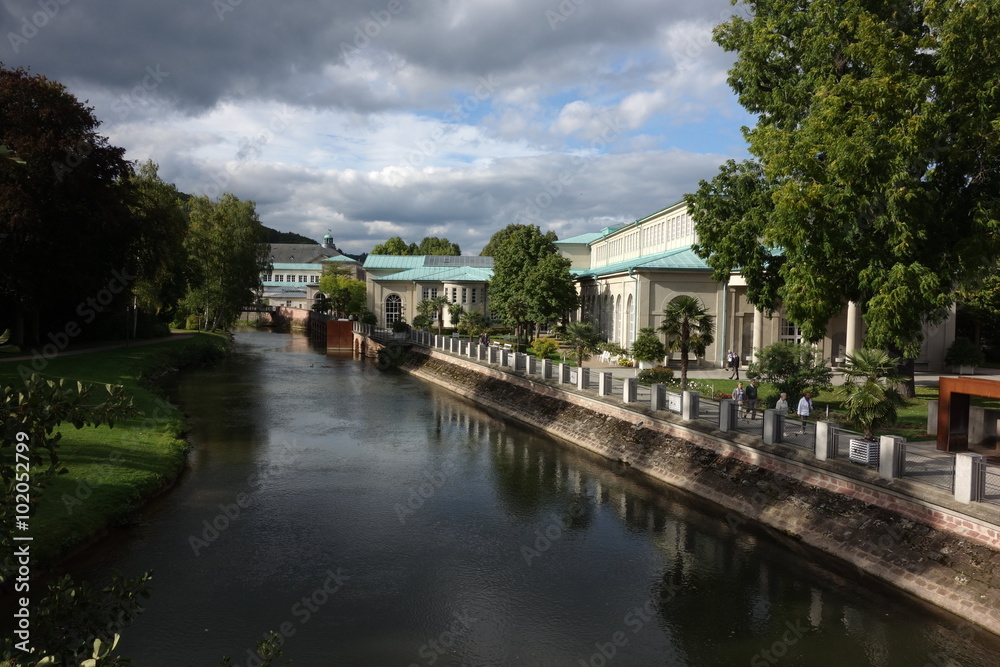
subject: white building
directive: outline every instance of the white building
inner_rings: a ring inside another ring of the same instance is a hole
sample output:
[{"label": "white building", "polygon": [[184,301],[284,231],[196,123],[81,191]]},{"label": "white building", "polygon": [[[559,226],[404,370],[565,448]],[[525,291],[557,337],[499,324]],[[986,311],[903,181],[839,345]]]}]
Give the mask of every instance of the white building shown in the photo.
[{"label": "white building", "polygon": [[319,294],[318,283],[324,272],[324,267],[330,264],[349,267],[353,277],[363,279],[363,273],[357,261],[344,255],[337,250],[331,235],[327,233],[322,244],[270,244],[270,267],[261,277],[263,288],[262,297],[267,305],[309,309],[313,305]]}]

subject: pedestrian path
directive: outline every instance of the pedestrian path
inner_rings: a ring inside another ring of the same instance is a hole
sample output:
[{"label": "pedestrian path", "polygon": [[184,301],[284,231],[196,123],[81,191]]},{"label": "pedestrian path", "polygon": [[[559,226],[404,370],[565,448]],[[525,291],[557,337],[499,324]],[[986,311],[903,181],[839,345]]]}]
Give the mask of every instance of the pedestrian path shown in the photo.
[{"label": "pedestrian path", "polygon": [[[103,342],[83,343],[64,350],[57,350],[54,356],[69,356],[142,346],[191,338],[195,334],[188,332],[172,331],[169,336],[125,342]],[[0,362],[25,361],[30,361],[42,356],[49,359],[54,358],[52,354],[47,353],[45,344],[34,347],[32,353],[13,356],[6,356],[0,355]],[[47,345],[54,347],[51,343]]]}]

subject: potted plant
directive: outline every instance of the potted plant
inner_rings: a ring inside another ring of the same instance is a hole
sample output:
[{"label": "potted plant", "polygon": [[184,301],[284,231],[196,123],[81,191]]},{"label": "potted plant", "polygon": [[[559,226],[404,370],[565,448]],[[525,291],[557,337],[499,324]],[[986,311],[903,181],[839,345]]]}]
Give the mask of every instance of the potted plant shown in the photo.
[{"label": "potted plant", "polygon": [[662,360],[666,353],[665,347],[652,327],[644,327],[639,330],[638,335],[632,346],[631,352],[633,357],[639,364],[639,369],[651,369],[655,366],[657,362]]},{"label": "potted plant", "polygon": [[402,318],[393,322],[391,328],[396,339],[405,339],[412,327]]},{"label": "potted plant", "polygon": [[945,358],[945,363],[954,367],[955,372],[959,374],[974,374],[976,366],[982,365],[985,360],[984,354],[980,347],[976,345],[969,339],[965,337],[957,337],[953,342],[947,351]]},{"label": "potted plant", "polygon": [[878,462],[879,443],[874,436],[874,430],[884,425],[891,425],[896,422],[899,408],[905,406],[905,400],[896,388],[897,384],[906,380],[896,372],[896,360],[881,350],[863,348],[847,355],[844,369],[844,383],[838,390],[844,400],[842,406],[846,410],[848,421],[864,433],[863,439],[851,439],[850,444],[849,460],[872,465]]}]

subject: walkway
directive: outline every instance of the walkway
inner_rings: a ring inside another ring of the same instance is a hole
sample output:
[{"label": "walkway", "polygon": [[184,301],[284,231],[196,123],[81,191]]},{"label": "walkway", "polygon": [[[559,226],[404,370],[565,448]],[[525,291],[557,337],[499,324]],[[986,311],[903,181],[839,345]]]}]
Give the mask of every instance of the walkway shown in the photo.
[{"label": "walkway", "polygon": [[[169,336],[125,342],[103,342],[83,343],[58,352],[53,358],[60,356],[69,356],[99,352],[103,351],[145,346],[160,343],[191,338],[194,334],[189,332],[173,331]],[[6,356],[0,355],[0,362],[23,361],[30,361],[42,355],[43,347],[54,344],[48,343],[33,348],[32,354],[12,356]]]}]

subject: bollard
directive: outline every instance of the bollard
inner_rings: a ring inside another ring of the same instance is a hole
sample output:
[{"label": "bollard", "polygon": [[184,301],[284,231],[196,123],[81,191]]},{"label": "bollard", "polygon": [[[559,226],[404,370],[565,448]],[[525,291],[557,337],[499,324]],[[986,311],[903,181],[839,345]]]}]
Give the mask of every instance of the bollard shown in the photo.
[{"label": "bollard", "polygon": [[967,504],[980,501],[982,496],[984,478],[983,455],[967,452],[956,453],[955,464],[954,495],[957,502]]},{"label": "bollard", "polygon": [[682,406],[681,413],[684,420],[689,421],[697,419],[700,413],[700,392],[691,390],[684,390],[682,394]]},{"label": "bollard", "polygon": [[551,360],[546,358],[542,360],[541,367],[541,373],[542,379],[552,379],[552,364]]},{"label": "bollard", "polygon": [[598,392],[600,396],[608,396],[612,394],[613,380],[613,374],[610,372],[602,372],[599,376],[599,385]]},{"label": "bollard", "polygon": [[904,459],[905,443],[905,439],[899,436],[885,435],[881,435],[879,445],[880,457],[878,470],[880,479],[890,480],[900,476],[902,471],[902,466]]},{"label": "bollard", "polygon": [[570,381],[570,366],[565,363],[560,363],[558,366],[558,384],[568,384]]},{"label": "bollard", "polygon": [[720,402],[720,420],[719,427],[720,431],[726,432],[734,429],[737,419],[737,403],[732,399],[722,399]]},{"label": "bollard", "polygon": [[589,389],[590,379],[590,369],[582,367],[578,369],[577,378],[577,388],[581,390],[585,390]]},{"label": "bollard", "polygon": [[927,401],[927,418],[926,433],[929,435],[936,435],[938,427],[938,409],[939,399],[932,399]]},{"label": "bollard", "polygon": [[529,375],[534,375],[538,373],[537,366],[537,357],[533,356],[527,356],[527,366],[526,373]]},{"label": "bollard", "polygon": [[817,421],[816,426],[816,438],[814,454],[817,460],[824,461],[835,457],[836,447],[835,437],[836,437],[835,423],[827,421]]},{"label": "bollard", "polygon": [[650,408],[654,411],[663,410],[666,406],[666,396],[665,385],[662,383],[656,383],[651,386]]},{"label": "bollard", "polygon": [[622,399],[624,403],[631,403],[637,401],[637,390],[638,384],[636,378],[633,377],[624,379],[623,395]]},{"label": "bollard", "polygon": [[[763,440],[764,444],[773,444],[781,441],[781,437],[782,433],[780,423],[779,415],[775,409],[765,409],[763,412]],[[817,434],[819,429],[817,427]]]},{"label": "bollard", "polygon": [[509,366],[509,358],[510,354],[508,350],[504,349],[500,350],[499,364],[504,367]]},{"label": "bollard", "polygon": [[488,352],[488,362],[492,364],[498,363],[499,353],[499,348],[494,346],[490,346]]}]

